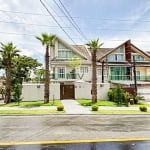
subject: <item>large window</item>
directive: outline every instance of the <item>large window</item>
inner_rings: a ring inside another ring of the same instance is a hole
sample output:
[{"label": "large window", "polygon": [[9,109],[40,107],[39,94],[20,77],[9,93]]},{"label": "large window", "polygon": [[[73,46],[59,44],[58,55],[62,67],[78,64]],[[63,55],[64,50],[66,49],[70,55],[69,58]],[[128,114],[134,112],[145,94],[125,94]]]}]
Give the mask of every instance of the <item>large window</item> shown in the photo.
[{"label": "large window", "polygon": [[107,59],[109,61],[123,61],[124,59],[124,55],[122,54],[112,54],[108,56]]},{"label": "large window", "polygon": [[124,47],[120,47],[115,51],[118,53],[123,53],[124,51]]},{"label": "large window", "polygon": [[58,50],[58,58],[69,59],[75,56],[75,53],[71,52],[73,51],[67,50]]},{"label": "large window", "polygon": [[62,44],[60,43],[58,43],[58,58],[67,59],[69,59],[75,56],[75,53]]},{"label": "large window", "polygon": [[65,67],[59,67],[57,68],[58,78],[65,78]]},{"label": "large window", "polygon": [[88,67],[84,66],[81,66],[80,69],[80,73],[88,73]]},{"label": "large window", "polygon": [[126,67],[111,67],[110,70],[110,80],[128,80],[130,76],[128,73],[128,68]]},{"label": "large window", "polygon": [[132,61],[134,56],[135,61],[144,61],[144,57],[140,55],[132,55]]}]

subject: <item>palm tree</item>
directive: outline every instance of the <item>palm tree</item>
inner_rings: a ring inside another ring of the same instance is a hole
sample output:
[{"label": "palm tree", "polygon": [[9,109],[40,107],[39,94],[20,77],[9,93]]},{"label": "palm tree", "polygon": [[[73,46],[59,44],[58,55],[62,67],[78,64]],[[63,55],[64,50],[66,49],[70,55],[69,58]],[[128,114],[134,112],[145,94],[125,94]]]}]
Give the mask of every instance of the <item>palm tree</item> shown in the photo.
[{"label": "palm tree", "polygon": [[97,101],[97,79],[96,64],[96,53],[103,44],[104,43],[99,43],[99,39],[94,39],[96,40],[91,40],[90,42],[86,44],[89,48],[92,56],[92,91],[91,89],[92,97],[92,103],[96,103]]},{"label": "palm tree", "polygon": [[50,63],[49,56],[50,58],[49,53],[49,49],[50,47],[54,47],[54,45],[55,35],[44,33],[43,34],[42,32],[41,37],[36,36],[36,40],[37,38],[40,42],[41,40],[42,45],[45,45],[46,46],[45,57],[45,70],[46,70],[45,75],[45,79],[44,94],[44,103],[49,103],[49,92],[50,76],[50,71],[49,67]]},{"label": "palm tree", "polygon": [[2,65],[2,66],[5,70],[6,75],[5,92],[6,90],[5,97],[5,103],[10,103],[11,101],[10,97],[11,95],[11,73],[12,63],[13,65],[12,61],[14,57],[19,55],[18,52],[20,52],[20,51],[16,49],[16,45],[15,47],[12,42],[5,44],[1,43],[1,48],[0,50],[2,57],[1,61]]}]

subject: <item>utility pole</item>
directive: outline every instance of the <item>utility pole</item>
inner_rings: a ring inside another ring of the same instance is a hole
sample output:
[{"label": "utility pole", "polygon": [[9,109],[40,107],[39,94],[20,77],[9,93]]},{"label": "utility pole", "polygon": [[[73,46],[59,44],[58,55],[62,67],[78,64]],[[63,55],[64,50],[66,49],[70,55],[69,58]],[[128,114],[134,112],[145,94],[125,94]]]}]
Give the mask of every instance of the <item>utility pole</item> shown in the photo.
[{"label": "utility pole", "polygon": [[133,67],[134,81],[134,86],[135,92],[135,96],[137,96],[137,84],[136,71],[136,66],[135,57],[133,55]]},{"label": "utility pole", "polygon": [[104,59],[102,62],[102,83],[104,83]]}]

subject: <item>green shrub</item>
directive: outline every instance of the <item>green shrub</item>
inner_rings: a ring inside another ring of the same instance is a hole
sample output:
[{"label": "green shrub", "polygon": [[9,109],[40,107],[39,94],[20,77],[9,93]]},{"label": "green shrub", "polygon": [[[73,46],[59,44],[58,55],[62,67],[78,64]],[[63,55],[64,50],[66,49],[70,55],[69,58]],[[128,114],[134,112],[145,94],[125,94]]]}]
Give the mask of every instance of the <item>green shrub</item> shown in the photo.
[{"label": "green shrub", "polygon": [[98,111],[98,106],[96,105],[92,105],[92,111]]},{"label": "green shrub", "polygon": [[109,101],[113,101],[114,103],[114,94],[113,90],[109,89],[108,94]]},{"label": "green shrub", "polygon": [[116,87],[108,91],[108,95],[109,101],[113,101],[114,102],[119,106],[120,106],[124,105],[128,107],[129,106],[129,102],[130,98],[134,97],[129,93],[122,89],[122,87],[119,83]]},{"label": "green shrub", "polygon": [[58,107],[57,105],[57,111],[63,111],[64,110],[64,106],[63,105],[59,105]]},{"label": "green shrub", "polygon": [[139,107],[140,111],[145,112],[147,112],[147,107],[145,106],[141,106]]},{"label": "green shrub", "polygon": [[140,96],[138,95],[134,97],[134,103],[137,104],[138,104],[138,102],[142,100],[142,101],[145,100],[143,96]]}]

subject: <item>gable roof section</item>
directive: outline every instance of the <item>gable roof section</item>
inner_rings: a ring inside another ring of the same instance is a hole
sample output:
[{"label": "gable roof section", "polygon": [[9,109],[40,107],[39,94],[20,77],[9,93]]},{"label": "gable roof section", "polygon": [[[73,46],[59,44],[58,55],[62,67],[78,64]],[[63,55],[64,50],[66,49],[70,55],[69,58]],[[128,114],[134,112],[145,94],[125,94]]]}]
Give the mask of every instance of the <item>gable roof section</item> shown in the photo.
[{"label": "gable roof section", "polygon": [[101,57],[102,58],[109,53],[110,53],[110,50],[111,52],[113,48],[99,48],[97,52],[97,59],[98,61]]},{"label": "gable roof section", "polygon": [[[73,47],[74,47],[79,51],[85,56],[86,56],[86,59],[87,57],[90,62],[91,60],[91,54],[89,50],[86,46],[82,45],[73,45]],[[97,52],[97,58],[103,57],[103,56],[107,54],[105,53],[107,53],[113,49],[114,48],[99,48]]]},{"label": "gable roof section", "polygon": [[109,51],[97,60],[101,61],[102,60],[107,56],[112,53],[120,47],[121,47],[126,43],[131,40],[128,40],[124,42],[118,46]]},{"label": "gable roof section", "polygon": [[145,52],[140,49],[131,43],[131,47],[137,52],[144,56],[146,56],[146,57],[150,62],[150,54],[149,56],[148,52]]},{"label": "gable roof section", "polygon": [[[81,49],[80,51],[75,48],[74,46],[70,45],[58,36],[56,34],[56,39],[59,39],[57,40],[64,44],[67,48],[71,49],[72,51],[76,53],[84,59],[89,59],[86,57],[87,56],[82,53],[81,54]],[[80,49],[79,47],[78,49]]]},{"label": "gable roof section", "polygon": [[88,59],[90,59],[91,58],[90,53],[89,53],[87,48],[83,45],[72,45],[75,49],[81,53]]},{"label": "gable roof section", "polygon": [[[124,42],[118,46],[114,48],[106,53],[101,57],[99,57],[98,61],[102,61],[105,57],[117,50],[118,48],[123,46],[124,45],[128,42],[130,42],[130,40],[128,40]],[[133,44],[131,42],[131,46],[132,50],[133,50],[138,53],[144,56],[150,61],[150,55],[147,53],[143,51],[137,47]]]}]

